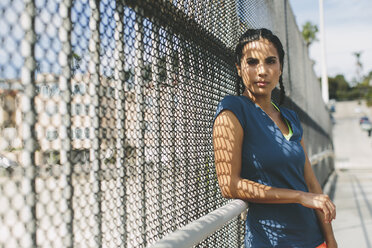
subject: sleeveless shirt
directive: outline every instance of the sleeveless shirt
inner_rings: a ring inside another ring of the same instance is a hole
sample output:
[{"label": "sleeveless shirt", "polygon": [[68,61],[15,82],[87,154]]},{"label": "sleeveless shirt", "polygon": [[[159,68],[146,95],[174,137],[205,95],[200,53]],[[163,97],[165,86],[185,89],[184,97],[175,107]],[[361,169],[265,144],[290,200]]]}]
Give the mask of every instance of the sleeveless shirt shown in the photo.
[{"label": "sleeveless shirt", "polygon": [[[279,188],[284,188],[309,192],[304,177],[305,154],[300,142],[303,134],[303,129],[296,113],[284,107],[279,107],[282,117],[287,120],[292,129],[293,134],[289,140],[285,138],[279,128],[261,108],[247,97],[243,96],[226,96],[218,105],[214,119],[224,110],[229,110],[233,112],[239,121],[244,133],[242,148],[242,156],[241,177],[250,180],[266,185]],[[313,209],[307,208],[299,204],[273,204],[249,203],[249,207],[246,222],[246,228],[245,243],[246,247],[258,248],[277,247],[290,247],[313,248],[323,243],[324,239],[317,218]]]}]

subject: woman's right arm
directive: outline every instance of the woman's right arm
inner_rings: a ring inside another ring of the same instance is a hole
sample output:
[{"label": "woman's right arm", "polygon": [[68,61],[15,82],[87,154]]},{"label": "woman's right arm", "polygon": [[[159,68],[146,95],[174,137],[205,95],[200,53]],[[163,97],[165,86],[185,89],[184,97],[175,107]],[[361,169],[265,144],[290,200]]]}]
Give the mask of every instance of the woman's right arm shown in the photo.
[{"label": "woman's right arm", "polygon": [[[320,196],[316,194],[311,194],[301,191],[282,188],[277,188],[268,186],[249,180],[241,178],[240,173],[241,173],[243,136],[244,136],[243,128],[234,113],[228,110],[224,110],[217,117],[214,123],[213,130],[213,141],[215,158],[216,170],[218,179],[222,194],[226,198],[236,198],[257,203],[298,203],[303,204],[306,202],[306,207],[317,209],[318,207],[315,203],[315,199]],[[270,156],[269,150],[268,152],[267,156]],[[310,204],[314,201],[314,205]]]}]

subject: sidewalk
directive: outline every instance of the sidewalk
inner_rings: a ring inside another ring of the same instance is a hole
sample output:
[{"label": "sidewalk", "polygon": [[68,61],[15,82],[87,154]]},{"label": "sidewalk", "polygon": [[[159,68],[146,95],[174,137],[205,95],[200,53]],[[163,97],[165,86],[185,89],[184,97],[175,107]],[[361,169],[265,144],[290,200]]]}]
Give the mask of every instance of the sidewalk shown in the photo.
[{"label": "sidewalk", "polygon": [[363,105],[359,105],[355,100],[348,102],[340,102],[336,104],[336,111],[334,115],[336,122],[333,133],[335,152],[336,171],[334,177],[334,191],[329,195],[332,197],[337,208],[337,215],[336,219],[333,223],[333,227],[339,248],[372,248],[372,137],[368,137],[367,132],[362,130],[359,125],[359,118],[365,114],[372,120],[371,109]]},{"label": "sidewalk", "polygon": [[361,169],[359,170],[354,169],[350,170],[339,170],[336,175],[337,179],[336,184],[336,189],[334,197],[334,203],[336,204],[337,212],[336,220],[333,223],[333,228],[338,242],[339,248],[368,248],[372,247],[372,169]]}]

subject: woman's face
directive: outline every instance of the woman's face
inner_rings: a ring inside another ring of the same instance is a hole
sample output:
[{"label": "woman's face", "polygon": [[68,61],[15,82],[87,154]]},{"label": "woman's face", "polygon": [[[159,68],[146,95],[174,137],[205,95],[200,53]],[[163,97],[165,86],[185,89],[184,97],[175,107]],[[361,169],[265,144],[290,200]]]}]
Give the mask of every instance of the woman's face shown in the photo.
[{"label": "woman's face", "polygon": [[242,53],[241,65],[237,65],[238,74],[242,77],[246,89],[249,96],[257,97],[264,96],[271,96],[271,92],[276,86],[278,84],[280,75],[282,74],[281,67],[277,50],[272,43],[265,39],[261,38],[261,39],[247,43],[244,47]]}]

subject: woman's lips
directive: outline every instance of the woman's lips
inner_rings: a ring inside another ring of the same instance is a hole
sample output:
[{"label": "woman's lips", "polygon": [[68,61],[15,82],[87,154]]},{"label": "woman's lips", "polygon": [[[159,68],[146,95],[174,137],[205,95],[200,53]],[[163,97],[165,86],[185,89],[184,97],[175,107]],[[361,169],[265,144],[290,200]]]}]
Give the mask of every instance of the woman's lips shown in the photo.
[{"label": "woman's lips", "polygon": [[269,82],[263,81],[260,81],[256,82],[257,86],[262,87],[266,86],[268,83]]}]

